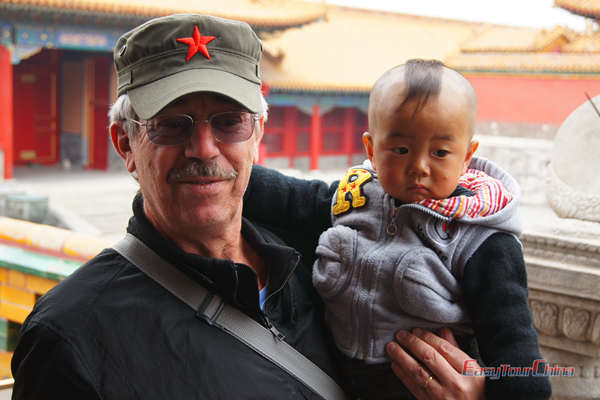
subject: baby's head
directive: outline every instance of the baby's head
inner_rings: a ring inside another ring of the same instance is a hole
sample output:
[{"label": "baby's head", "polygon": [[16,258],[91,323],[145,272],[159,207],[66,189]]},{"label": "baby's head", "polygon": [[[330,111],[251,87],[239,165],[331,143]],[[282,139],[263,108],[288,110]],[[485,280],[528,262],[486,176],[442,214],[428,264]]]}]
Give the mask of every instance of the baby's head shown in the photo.
[{"label": "baby's head", "polygon": [[449,197],[456,188],[459,178],[466,170],[478,144],[473,138],[476,108],[476,96],[473,87],[461,74],[445,66],[439,61],[412,60],[388,71],[377,80],[370,94],[368,115],[369,119],[369,131],[362,136],[368,157],[377,173],[384,190],[393,197],[405,203],[410,203],[429,198],[440,199]]}]

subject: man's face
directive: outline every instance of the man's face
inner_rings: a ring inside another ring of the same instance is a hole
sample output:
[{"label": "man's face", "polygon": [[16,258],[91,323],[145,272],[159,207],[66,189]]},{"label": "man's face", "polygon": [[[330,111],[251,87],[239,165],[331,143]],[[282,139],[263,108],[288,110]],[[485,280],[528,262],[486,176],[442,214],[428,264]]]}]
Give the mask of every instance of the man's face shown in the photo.
[{"label": "man's face", "polygon": [[[214,138],[208,123],[203,122],[215,113],[230,111],[245,111],[240,105],[224,97],[208,93],[197,93],[180,98],[161,110],[157,116],[170,116],[180,114],[186,114],[192,117],[196,122],[191,138],[181,145],[170,146],[156,145],[149,140],[145,127],[141,126],[138,135],[131,141],[131,153],[126,161],[129,172],[136,172],[144,199],[144,210],[148,218],[159,231],[172,239],[206,230],[218,231],[228,224],[241,222],[242,198],[248,182],[252,164],[257,157],[260,132],[255,127],[253,135],[246,141],[234,143],[220,143]],[[195,176],[181,172],[183,168],[193,162],[208,165],[217,171],[217,177]]]},{"label": "man's face", "polygon": [[427,199],[441,199],[449,197],[456,187],[460,176],[464,173],[477,146],[477,142],[471,142],[470,127],[470,109],[466,100],[444,88],[438,96],[430,97],[427,104],[413,117],[415,102],[410,102],[398,109],[403,99],[401,95],[388,95],[376,111],[376,120],[374,132],[366,133],[364,140],[368,156],[374,167],[384,190],[393,197],[405,203],[412,203]]}]

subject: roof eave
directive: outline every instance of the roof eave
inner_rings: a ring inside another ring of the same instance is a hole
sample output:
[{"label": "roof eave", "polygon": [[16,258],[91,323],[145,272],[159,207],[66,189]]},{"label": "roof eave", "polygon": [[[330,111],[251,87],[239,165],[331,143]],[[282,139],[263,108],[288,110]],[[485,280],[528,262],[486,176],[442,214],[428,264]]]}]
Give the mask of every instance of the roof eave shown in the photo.
[{"label": "roof eave", "polygon": [[[149,19],[181,12],[181,9],[151,9],[145,8],[141,10],[137,8],[124,4],[109,10],[92,10],[81,7],[62,8],[0,2],[0,11],[4,20],[17,19],[26,20],[34,16],[47,20],[59,22],[72,21],[83,24],[92,23],[102,26],[134,26]],[[268,20],[264,18],[249,17],[242,19],[253,27],[263,30],[274,30],[295,27],[316,21],[324,17],[325,11],[317,11],[298,16]],[[232,19],[240,19],[224,13],[214,13],[215,16]]]}]

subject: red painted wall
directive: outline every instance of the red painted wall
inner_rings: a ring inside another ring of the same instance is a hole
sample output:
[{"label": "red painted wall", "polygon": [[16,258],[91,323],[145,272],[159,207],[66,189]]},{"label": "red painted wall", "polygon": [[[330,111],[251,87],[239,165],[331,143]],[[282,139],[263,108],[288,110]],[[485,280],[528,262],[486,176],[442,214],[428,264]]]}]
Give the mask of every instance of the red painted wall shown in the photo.
[{"label": "red painted wall", "polygon": [[13,69],[11,61],[10,51],[4,46],[0,44],[0,147],[4,154],[4,178],[8,179],[12,178],[13,162]]},{"label": "red painted wall", "polygon": [[476,90],[478,101],[477,119],[483,121],[496,121],[559,124],[576,108],[587,100],[584,92],[588,92],[592,98],[600,93],[600,78],[555,77],[503,76],[494,76],[472,75],[465,74]]}]

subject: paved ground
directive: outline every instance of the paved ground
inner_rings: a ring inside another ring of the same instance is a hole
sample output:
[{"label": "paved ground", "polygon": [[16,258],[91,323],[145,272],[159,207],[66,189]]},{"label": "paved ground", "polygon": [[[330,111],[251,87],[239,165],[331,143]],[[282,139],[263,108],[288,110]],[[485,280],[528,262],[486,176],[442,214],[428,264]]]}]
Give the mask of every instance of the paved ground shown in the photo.
[{"label": "paved ground", "polygon": [[[0,183],[0,187],[11,187],[31,193],[48,195],[52,210],[65,220],[72,229],[90,233],[116,240],[121,237],[131,214],[131,201],[137,189],[137,184],[125,171],[100,171],[77,168],[65,171],[59,167],[34,166],[15,168],[14,179],[9,182]],[[595,223],[558,218],[546,204],[524,204],[521,209],[525,230],[532,233],[552,233],[600,242],[600,224]],[[282,171],[299,177],[331,181],[340,177],[342,171],[323,171],[303,172],[296,170],[284,170]]]},{"label": "paved ground", "polygon": [[131,202],[137,190],[137,183],[125,172],[108,172],[76,168],[69,170],[65,170],[55,167],[32,166],[15,168],[13,182],[9,182],[20,190],[24,190],[28,193],[40,194],[48,196],[51,209],[67,222],[72,229],[98,235],[119,238],[123,234],[128,220],[131,215]]}]

